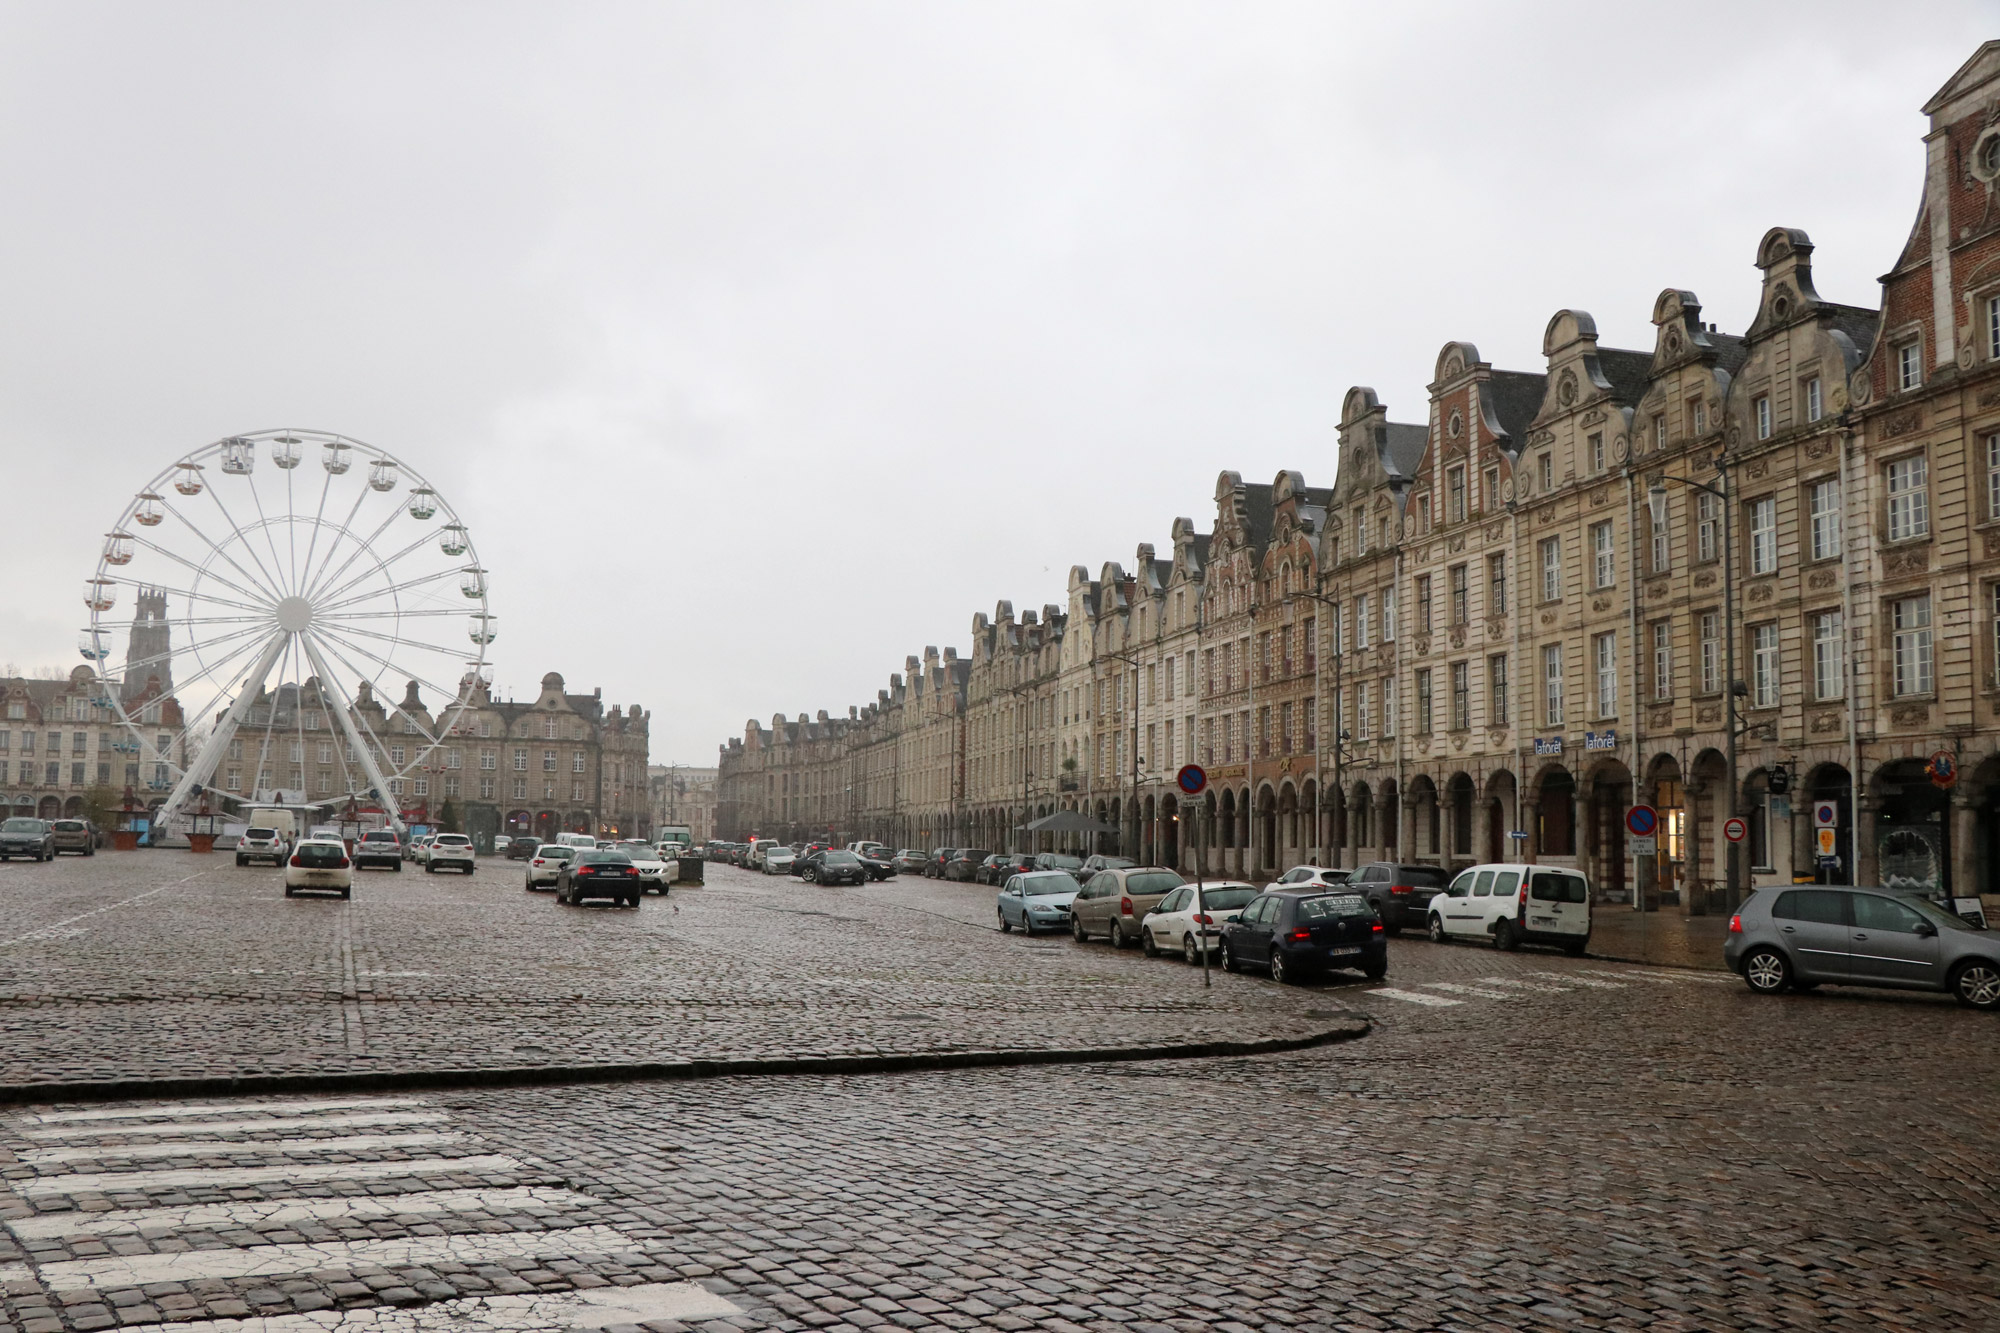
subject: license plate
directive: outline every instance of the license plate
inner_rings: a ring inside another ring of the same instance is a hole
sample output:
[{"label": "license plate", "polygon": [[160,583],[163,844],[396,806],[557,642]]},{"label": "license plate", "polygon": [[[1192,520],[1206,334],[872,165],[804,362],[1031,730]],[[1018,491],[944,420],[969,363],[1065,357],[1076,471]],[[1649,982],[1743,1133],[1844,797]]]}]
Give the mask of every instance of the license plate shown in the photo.
[{"label": "license plate", "polygon": [[1329,957],[1344,957],[1359,956],[1363,951],[1359,946],[1344,946],[1342,947],[1333,947],[1328,950]]}]

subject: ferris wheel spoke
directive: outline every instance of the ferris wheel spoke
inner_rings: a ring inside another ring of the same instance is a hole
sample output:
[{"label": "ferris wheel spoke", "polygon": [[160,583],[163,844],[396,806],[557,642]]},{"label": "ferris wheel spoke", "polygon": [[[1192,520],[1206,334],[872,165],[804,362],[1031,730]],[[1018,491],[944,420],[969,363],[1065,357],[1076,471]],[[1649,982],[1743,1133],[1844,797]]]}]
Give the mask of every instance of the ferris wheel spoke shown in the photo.
[{"label": "ferris wheel spoke", "polygon": [[[272,557],[274,571],[282,571],[285,563],[278,553],[272,533],[270,520],[264,511],[260,494],[253,479],[246,477],[250,493],[258,515],[259,527],[263,534]],[[280,585],[288,594],[296,592],[296,588],[289,582],[279,579]]]},{"label": "ferris wheel spoke", "polygon": [[320,626],[318,633],[345,644],[355,651],[367,653],[370,658],[405,679],[414,679],[421,685],[453,700],[458,698],[464,686],[454,690],[375,653],[368,652],[365,645],[353,642],[353,636],[359,636],[394,647],[399,646],[424,648],[427,657],[443,650],[434,645],[414,644],[410,641],[373,631],[363,630],[348,625],[337,632]]},{"label": "ferris wheel spoke", "polygon": [[[329,631],[318,630],[313,637],[326,641],[325,647],[360,679],[369,679],[371,674],[363,670],[340,649],[344,648],[379,665],[384,669],[384,675],[399,675],[456,702],[457,695],[438,685]],[[385,705],[386,710],[401,717],[433,746],[439,743],[442,734],[433,734],[411,713],[400,704]]]},{"label": "ferris wheel spoke", "polygon": [[274,600],[281,599],[285,594],[284,582],[272,571],[265,569],[261,556],[257,554],[251,541],[221,499],[219,488],[213,484],[204,488],[215,507],[229,525],[244,553],[258,568],[271,588],[276,591],[277,596]]},{"label": "ferris wheel spoke", "polygon": [[162,498],[161,503],[165,512],[173,516],[219,558],[225,561],[274,604],[282,596],[248,569],[176,506]]},{"label": "ferris wheel spoke", "polygon": [[314,614],[315,623],[326,621],[344,622],[358,620],[369,621],[387,619],[457,617],[475,614],[455,607],[433,608],[400,608],[392,612],[374,611],[350,611],[333,614]]},{"label": "ferris wheel spoke", "polygon": [[[245,628],[235,630],[209,640],[205,646],[216,647],[257,634],[269,628],[269,618],[259,618],[257,622]],[[159,652],[139,659],[128,659],[123,669],[128,673],[133,669],[151,666],[171,660],[175,651],[170,647]]]},{"label": "ferris wheel spoke", "polygon": [[[322,470],[322,488],[315,512],[305,562],[306,574],[299,579],[301,587],[311,578],[312,563],[317,549],[321,525],[333,480],[333,474]],[[360,501],[356,501],[357,510]]]},{"label": "ferris wheel spoke", "polygon": [[334,611],[365,602],[375,598],[388,597],[409,589],[436,582],[463,572],[457,568],[439,570],[381,589],[372,590],[316,609],[316,614],[320,611]]},{"label": "ferris wheel spoke", "polygon": [[178,813],[196,787],[209,778],[220,755],[226,748],[239,723],[285,645],[286,635],[275,631],[262,645],[262,649],[245,680],[245,686],[238,694],[220,722],[209,734],[197,755],[184,771],[167,799],[161,815],[162,825]]},{"label": "ferris wheel spoke", "polygon": [[247,598],[254,600],[266,595],[253,588],[247,588],[223,576],[210,566],[198,565],[179,554],[144,538],[135,538],[136,544],[182,566],[196,575],[198,580],[202,578],[211,579]]},{"label": "ferris wheel spoke", "polygon": [[302,646],[320,679],[329,683],[340,699],[341,705],[337,715],[358,763],[371,783],[377,799],[399,829],[402,825],[401,812],[387,779],[382,773],[362,733],[366,728],[366,721],[355,707],[351,698],[327,666],[312,635],[300,635]]},{"label": "ferris wheel spoke", "polygon": [[130,587],[138,590],[157,591],[186,598],[190,602],[208,602],[238,610],[268,615],[272,609],[270,605],[258,605],[218,596],[214,594],[123,576],[105,576],[107,581],[117,585]]},{"label": "ferris wheel spoke", "polygon": [[212,681],[216,687],[216,696],[198,703],[204,716],[228,688],[237,683],[235,666],[252,660],[258,650],[268,643],[270,636],[248,639],[203,664],[202,668],[191,676],[176,682],[175,695],[181,697],[188,697],[194,689],[204,681]]},{"label": "ferris wheel spoke", "polygon": [[[373,544],[388,528],[402,511],[393,506],[365,541],[357,543],[350,542],[353,548],[339,566],[322,576],[305,595],[317,602],[323,594],[323,590],[344,574],[360,556],[369,551]],[[369,492],[364,489],[362,493],[364,498]],[[330,550],[328,560],[333,557]]]},{"label": "ferris wheel spoke", "polygon": [[316,599],[340,597],[375,573],[386,571],[406,556],[431,543],[432,535],[425,531],[405,547],[389,556],[377,559],[372,567],[365,569],[337,587],[316,594]]}]

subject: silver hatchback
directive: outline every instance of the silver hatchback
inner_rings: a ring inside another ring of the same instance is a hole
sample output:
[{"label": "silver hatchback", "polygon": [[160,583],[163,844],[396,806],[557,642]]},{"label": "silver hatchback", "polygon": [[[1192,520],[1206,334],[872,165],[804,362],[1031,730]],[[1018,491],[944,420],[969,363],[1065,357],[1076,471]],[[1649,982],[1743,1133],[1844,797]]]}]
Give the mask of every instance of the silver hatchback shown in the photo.
[{"label": "silver hatchback", "polygon": [[1950,992],[1962,1005],[1988,1011],[2000,1010],[2000,935],[1974,926],[1922,897],[1869,887],[1803,886],[1759,889],[1746,899],[1730,922],[1724,948],[1724,960],[1756,993],[1774,995],[1789,989],[1809,990],[1823,983]]}]

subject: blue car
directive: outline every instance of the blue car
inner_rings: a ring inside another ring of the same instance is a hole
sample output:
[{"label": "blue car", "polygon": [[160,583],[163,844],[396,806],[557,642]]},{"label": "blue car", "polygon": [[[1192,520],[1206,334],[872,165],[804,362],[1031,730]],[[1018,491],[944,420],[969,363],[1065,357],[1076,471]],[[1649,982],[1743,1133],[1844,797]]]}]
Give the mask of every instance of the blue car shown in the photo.
[{"label": "blue car", "polygon": [[1011,875],[1002,886],[997,896],[997,912],[1000,929],[1007,933],[1018,927],[1026,934],[1032,935],[1041,929],[1067,929],[1070,922],[1070,906],[1081,886],[1074,876],[1064,871],[1036,871]]}]

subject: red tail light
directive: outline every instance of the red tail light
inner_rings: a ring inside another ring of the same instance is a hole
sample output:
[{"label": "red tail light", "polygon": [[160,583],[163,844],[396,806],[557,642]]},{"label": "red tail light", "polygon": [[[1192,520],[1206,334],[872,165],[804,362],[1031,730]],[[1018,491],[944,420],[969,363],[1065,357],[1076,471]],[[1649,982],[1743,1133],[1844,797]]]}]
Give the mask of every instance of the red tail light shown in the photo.
[{"label": "red tail light", "polygon": [[1371,929],[1372,933],[1384,933],[1385,927],[1381,921],[1377,920],[1372,925]]},{"label": "red tail light", "polygon": [[1214,924],[1214,918],[1207,914],[1195,914],[1191,919],[1196,923],[1205,926]]},{"label": "red tail light", "polygon": [[1738,934],[1742,933],[1742,926],[1740,914],[1733,914],[1728,925],[1728,932],[1732,934]]},{"label": "red tail light", "polygon": [[1528,898],[1528,886],[1525,878],[1524,878],[1519,891],[1518,898],[1518,907],[1520,912],[1524,914],[1527,906]]},{"label": "red tail light", "polygon": [[1408,894],[1413,891],[1413,887],[1408,885],[1392,885],[1390,889],[1391,894]]},{"label": "red tail light", "polygon": [[343,856],[336,864],[336,868],[350,868],[351,862],[348,857]]},{"label": "red tail light", "polygon": [[1301,929],[1290,932],[1287,938],[1292,941],[1299,942],[1307,941],[1311,939],[1311,934],[1310,930]]},{"label": "red tail light", "polygon": [[1134,910],[1132,901],[1128,895],[1121,898],[1121,912],[1125,915],[1132,915]]},{"label": "red tail light", "polygon": [[595,873],[594,867],[586,866],[579,869],[575,872],[578,876]]},{"label": "red tail light", "polygon": [[304,865],[298,855],[294,855],[289,858],[288,864],[293,867],[301,867]]}]

